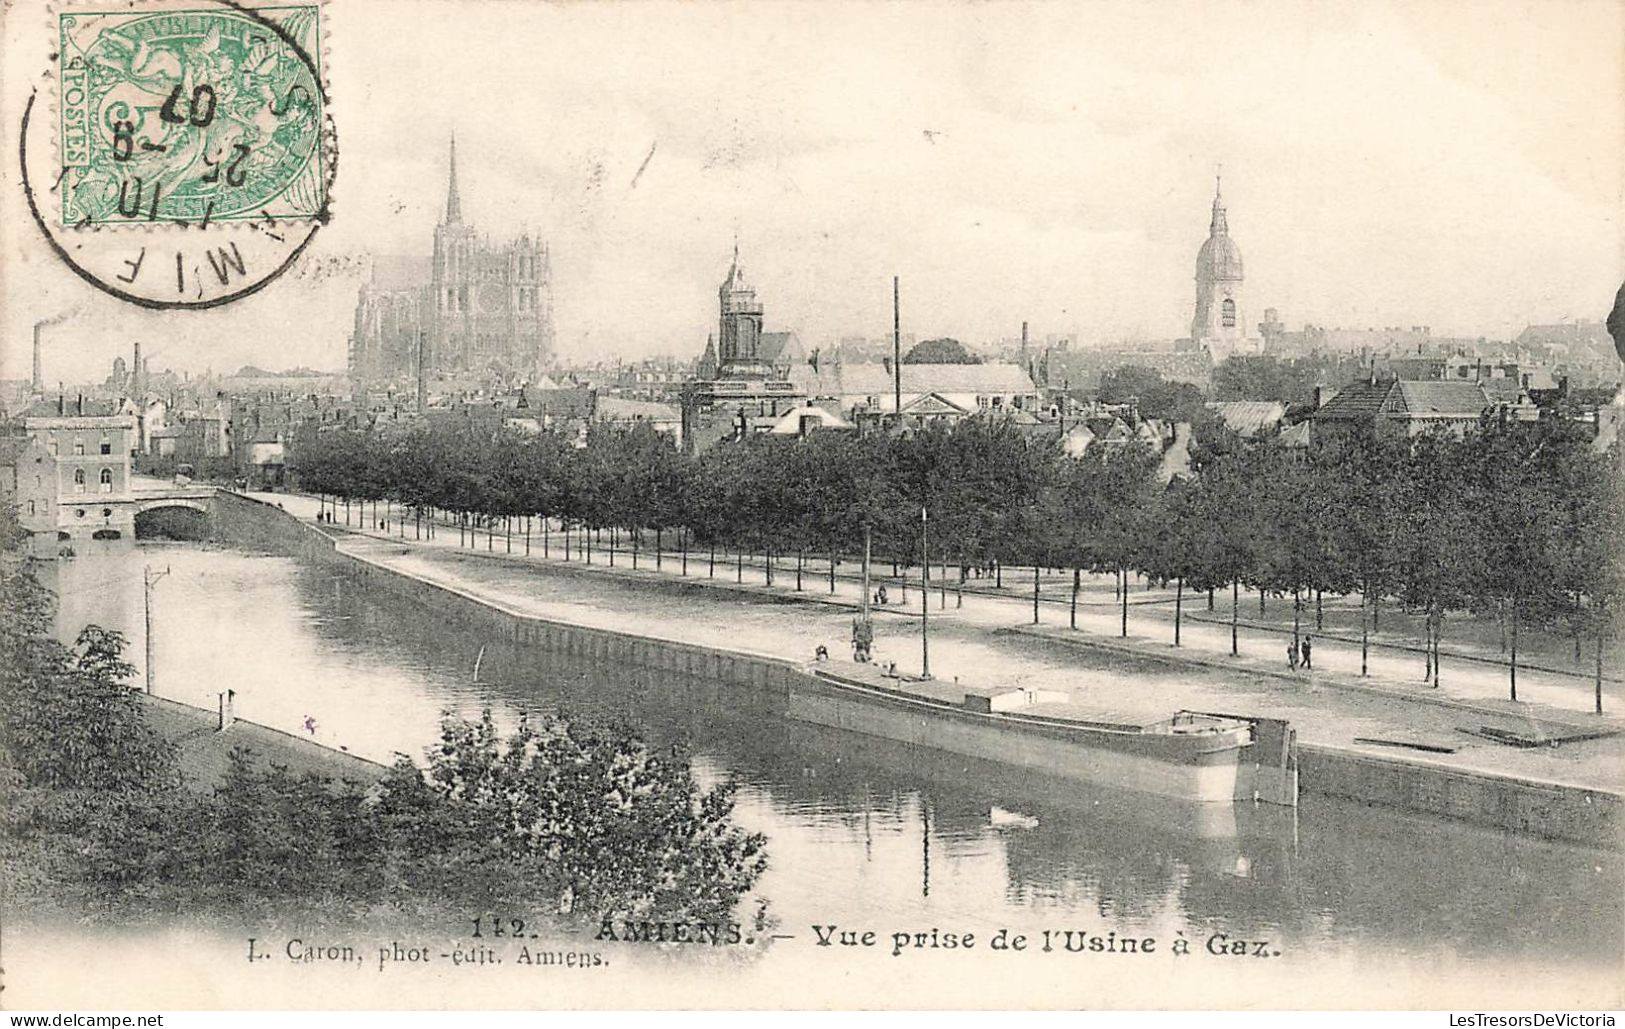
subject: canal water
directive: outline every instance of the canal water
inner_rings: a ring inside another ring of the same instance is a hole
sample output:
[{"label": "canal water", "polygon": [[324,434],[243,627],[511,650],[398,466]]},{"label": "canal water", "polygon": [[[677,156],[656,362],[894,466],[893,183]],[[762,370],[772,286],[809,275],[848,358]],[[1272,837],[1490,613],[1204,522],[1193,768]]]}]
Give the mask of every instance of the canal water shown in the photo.
[{"label": "canal water", "polygon": [[[235,689],[239,716],[385,762],[400,752],[420,758],[444,711],[471,717],[487,706],[506,719],[523,710],[626,719],[657,744],[681,743],[702,775],[738,781],[737,819],[767,835],[771,867],[759,889],[786,940],[740,976],[773,993],[758,1004],[827,996],[804,971],[818,964],[851,984],[847,1003],[1005,996],[1019,982],[1032,1004],[1385,1003],[1462,1004],[1522,985],[1586,984],[1616,998],[1625,937],[1622,862],[1617,852],[1540,841],[1310,797],[1296,813],[1272,809],[1216,814],[939,757],[763,716],[705,683],[669,681],[639,670],[579,666],[549,655],[515,652],[449,626],[418,605],[365,593],[326,570],[288,558],[192,544],[144,544],[127,551],[60,562],[46,577],[59,594],[62,635],[92,621],[127,633],[132,661],[143,668],[143,572],[164,573],[151,588],[155,692],[212,709],[218,689]],[[939,946],[891,956],[891,932],[935,929],[991,939],[1002,927],[1038,940],[1044,930],[1157,938],[1164,948],[1156,959],[1045,954],[1022,965],[948,964]],[[841,954],[817,947],[812,925],[876,930],[881,954]],[[1219,957],[1208,950],[1213,938],[1269,942],[1264,956]],[[1174,939],[1190,940],[1197,953],[1180,959],[1163,956]],[[940,970],[963,967],[948,984]]]}]

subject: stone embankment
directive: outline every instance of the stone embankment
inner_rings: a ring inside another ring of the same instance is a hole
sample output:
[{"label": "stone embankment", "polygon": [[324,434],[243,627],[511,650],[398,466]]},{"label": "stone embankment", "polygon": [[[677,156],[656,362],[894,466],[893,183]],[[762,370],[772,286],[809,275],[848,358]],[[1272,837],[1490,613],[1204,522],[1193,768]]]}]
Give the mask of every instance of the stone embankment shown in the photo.
[{"label": "stone embankment", "polygon": [[[781,656],[695,644],[542,618],[347,550],[333,536],[271,504],[223,491],[215,500],[214,530],[222,541],[241,546],[269,549],[327,565],[361,584],[430,607],[446,619],[526,647],[708,679],[720,685],[784,694],[801,671],[797,662]],[[1508,831],[1608,847],[1619,845],[1625,799],[1617,792],[1453,766],[1446,757],[1376,754],[1324,745],[1302,744],[1300,748],[1300,787],[1305,794],[1330,796]]]}]

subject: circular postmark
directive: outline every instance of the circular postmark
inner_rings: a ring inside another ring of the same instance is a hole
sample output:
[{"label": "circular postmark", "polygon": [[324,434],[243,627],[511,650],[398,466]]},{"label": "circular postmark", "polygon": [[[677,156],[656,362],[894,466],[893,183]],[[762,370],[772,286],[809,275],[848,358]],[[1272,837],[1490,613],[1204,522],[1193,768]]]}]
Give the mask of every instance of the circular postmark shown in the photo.
[{"label": "circular postmark", "polygon": [[259,292],[289,268],[330,218],[337,150],[322,66],[322,6],[316,2],[249,5],[236,0],[136,0],[122,3],[64,5],[53,13],[54,68],[46,89],[36,89],[25,105],[19,139],[21,180],[30,212],[54,253],[88,284],[128,302],[156,309],[210,308]]}]

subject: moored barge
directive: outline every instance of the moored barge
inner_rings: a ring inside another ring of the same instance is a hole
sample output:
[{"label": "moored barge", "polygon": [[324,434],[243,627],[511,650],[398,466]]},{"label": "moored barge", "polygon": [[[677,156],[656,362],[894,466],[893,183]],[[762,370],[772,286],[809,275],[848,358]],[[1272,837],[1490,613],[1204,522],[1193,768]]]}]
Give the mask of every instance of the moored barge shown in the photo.
[{"label": "moored barge", "polygon": [[818,663],[804,666],[802,682],[791,687],[788,714],[797,720],[1009,765],[1034,768],[1064,778],[1200,803],[1260,802],[1295,806],[1297,794],[1297,767],[1293,732],[1283,720],[1180,710],[1169,718],[1145,724],[1073,717],[1062,694],[1038,690],[977,688],[933,680],[889,677],[864,666],[849,675]]}]

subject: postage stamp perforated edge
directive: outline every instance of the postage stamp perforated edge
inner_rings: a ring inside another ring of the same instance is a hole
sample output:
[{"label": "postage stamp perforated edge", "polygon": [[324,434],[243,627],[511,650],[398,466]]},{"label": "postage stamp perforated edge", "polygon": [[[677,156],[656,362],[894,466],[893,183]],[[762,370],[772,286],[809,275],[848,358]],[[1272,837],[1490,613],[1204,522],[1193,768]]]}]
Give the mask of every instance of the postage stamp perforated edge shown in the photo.
[{"label": "postage stamp perforated edge", "polygon": [[[45,77],[54,80],[53,87],[43,91],[50,99],[41,128],[50,138],[50,176],[41,186],[50,191],[41,204],[57,231],[133,234],[211,230],[223,232],[248,226],[265,232],[274,224],[325,224],[332,219],[338,152],[330,76],[331,26],[327,0],[62,0],[55,0],[45,8],[46,36],[52,47],[52,67]],[[210,211],[188,218],[159,210],[149,202],[142,212],[130,217],[115,211],[107,218],[65,218],[70,179],[64,134],[64,104],[69,85],[65,17],[106,16],[127,21],[162,14],[219,14],[269,22],[274,13],[308,9],[314,16],[306,38],[289,38],[281,20],[276,23],[279,35],[290,41],[298,57],[313,71],[318,94],[311,153],[288,183],[254,208],[218,215]],[[303,178],[309,187],[301,202],[284,201],[291,187]]]}]

